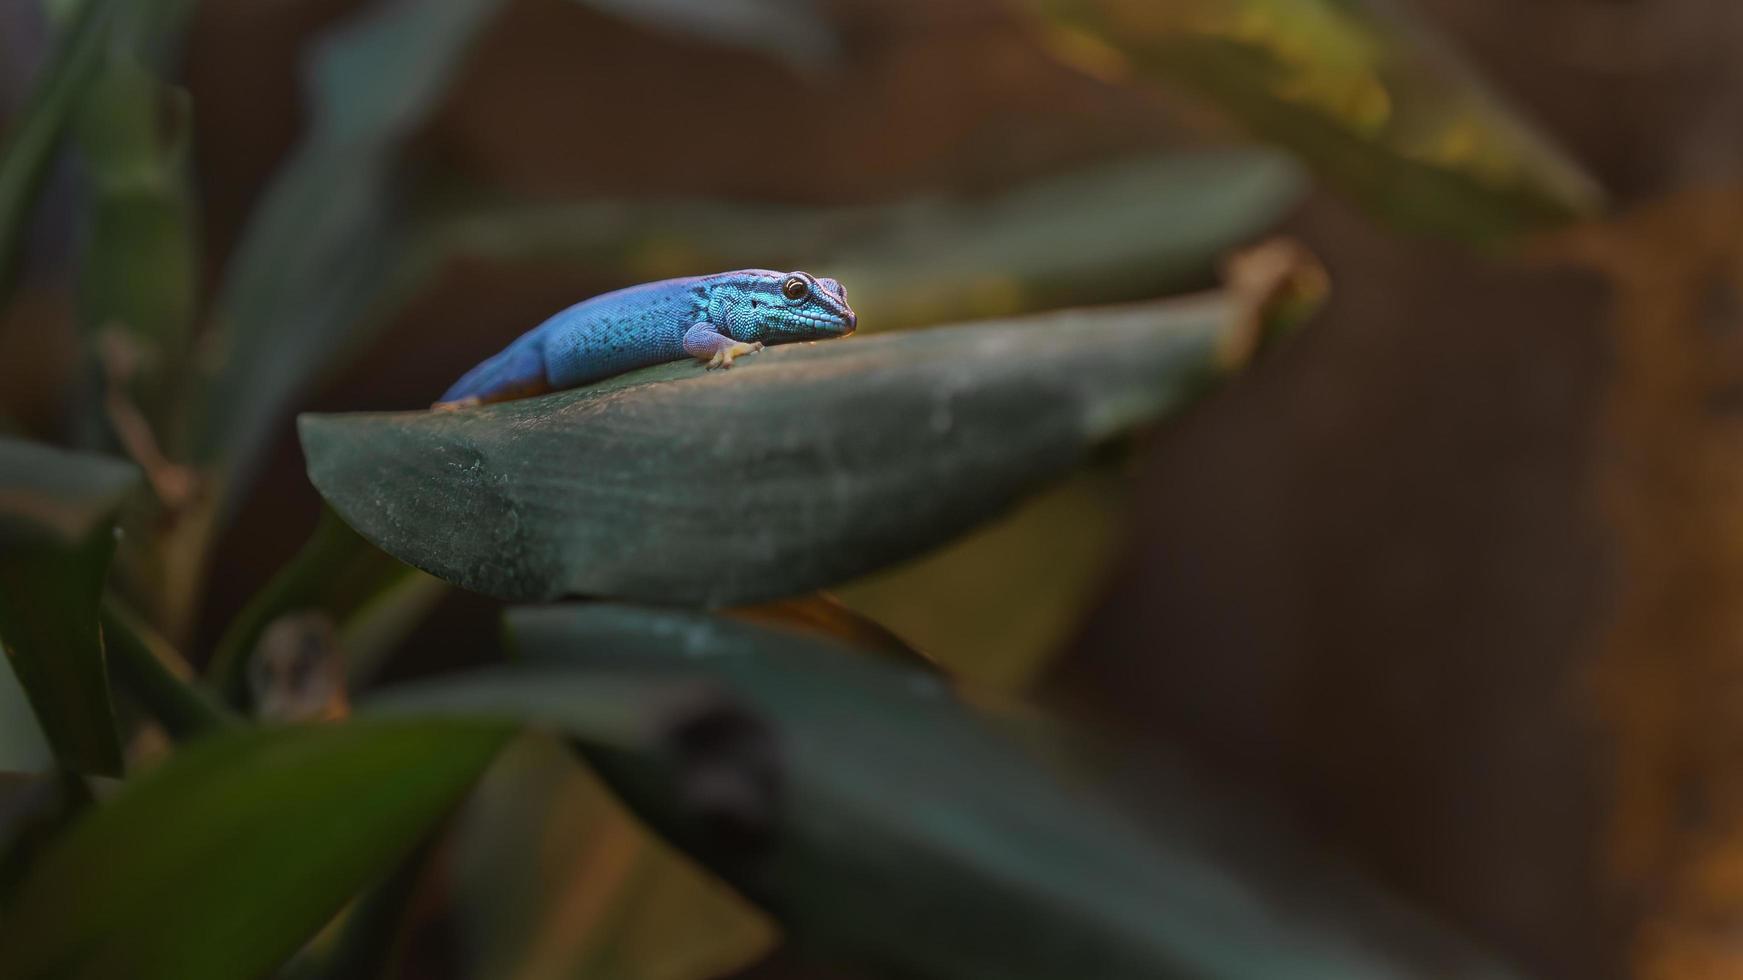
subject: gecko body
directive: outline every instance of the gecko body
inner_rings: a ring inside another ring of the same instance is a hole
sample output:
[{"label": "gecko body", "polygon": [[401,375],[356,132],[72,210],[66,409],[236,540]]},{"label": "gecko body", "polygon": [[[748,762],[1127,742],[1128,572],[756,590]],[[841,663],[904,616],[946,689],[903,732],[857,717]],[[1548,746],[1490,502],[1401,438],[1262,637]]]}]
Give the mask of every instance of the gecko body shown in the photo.
[{"label": "gecko body", "polygon": [[760,350],[764,345],[837,337],[852,333],[858,323],[839,282],[801,272],[749,269],[710,275],[666,280],[634,286],[593,297],[559,312],[465,374],[435,404],[437,409],[457,408],[579,386],[645,366],[694,356],[712,369],[730,367],[735,358]]}]

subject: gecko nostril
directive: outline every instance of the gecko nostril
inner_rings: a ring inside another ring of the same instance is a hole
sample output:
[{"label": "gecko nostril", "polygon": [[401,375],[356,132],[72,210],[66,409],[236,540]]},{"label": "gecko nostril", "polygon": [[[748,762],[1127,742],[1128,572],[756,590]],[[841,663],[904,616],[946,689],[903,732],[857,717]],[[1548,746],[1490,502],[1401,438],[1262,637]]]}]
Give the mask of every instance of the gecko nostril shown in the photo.
[{"label": "gecko nostril", "polygon": [[844,321],[846,329],[851,332],[857,328],[857,315],[853,311],[849,310],[844,312]]}]

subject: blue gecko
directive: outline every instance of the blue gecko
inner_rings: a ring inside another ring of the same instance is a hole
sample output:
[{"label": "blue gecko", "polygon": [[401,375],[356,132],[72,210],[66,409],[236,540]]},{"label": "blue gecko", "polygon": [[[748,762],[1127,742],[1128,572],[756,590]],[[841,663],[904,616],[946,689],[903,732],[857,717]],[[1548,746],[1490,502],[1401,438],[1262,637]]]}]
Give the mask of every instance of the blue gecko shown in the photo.
[{"label": "blue gecko", "polygon": [[634,369],[690,356],[705,362],[708,369],[731,367],[734,358],[761,350],[764,345],[846,336],[857,327],[857,316],[846,304],[844,288],[837,281],[804,273],[749,269],[711,275],[664,280],[622,289],[588,299],[559,312],[465,374],[433,407],[453,409],[580,386]]}]

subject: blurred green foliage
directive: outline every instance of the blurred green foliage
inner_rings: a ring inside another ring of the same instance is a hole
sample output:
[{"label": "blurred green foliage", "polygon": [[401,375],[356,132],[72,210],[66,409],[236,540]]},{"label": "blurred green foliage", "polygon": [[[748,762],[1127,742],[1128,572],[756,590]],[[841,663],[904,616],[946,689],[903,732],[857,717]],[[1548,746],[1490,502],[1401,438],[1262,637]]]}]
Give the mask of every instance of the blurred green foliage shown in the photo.
[{"label": "blurred green foliage", "polygon": [[29,773],[45,771],[53,767],[52,750],[37,721],[27,695],[18,680],[9,658],[0,658],[0,772]]},{"label": "blurred green foliage", "polygon": [[766,53],[802,69],[817,69],[841,52],[841,40],[836,26],[822,5],[809,0],[570,0],[611,14],[712,43],[742,47]]},{"label": "blurred green foliage", "polygon": [[245,665],[265,629],[282,616],[315,609],[340,624],[385,600],[419,577],[417,572],[369,544],[328,509],[324,509],[316,528],[306,545],[235,619],[217,645],[207,671],[210,682],[229,701],[242,706],[247,700]]},{"label": "blurred green foliage", "polygon": [[179,380],[162,375],[188,369],[188,351],[194,324],[198,270],[194,206],[187,168],[192,113],[187,91],[163,85],[153,73],[124,53],[114,55],[101,67],[84,94],[75,127],[91,190],[80,272],[80,318],[87,331],[115,330],[127,335],[144,375],[156,384],[137,384],[133,392],[154,409],[149,417],[169,422],[175,419],[165,401]]},{"label": "blurred green foliage", "polygon": [[0,908],[0,974],[10,977],[116,977],[223,980],[263,974],[290,955],[357,891],[411,850],[424,831],[453,806],[502,744],[507,730],[487,725],[430,722],[356,723],[343,726],[246,730],[202,739],[126,789],[54,842],[34,862],[27,878]]},{"label": "blurred green foliage", "polygon": [[1083,302],[1144,298],[1213,283],[1217,258],[1272,226],[1301,196],[1304,176],[1286,155],[1247,147],[1126,159],[1032,182],[1007,193],[960,199],[935,195],[870,206],[799,207],[700,200],[516,202],[448,188],[424,208],[418,250],[400,275],[410,291],[456,255],[507,261],[561,260],[635,282],[686,275],[698,268],[728,268],[750,256],[771,266],[805,265],[829,269],[852,284],[852,302],[867,332],[1018,313]]},{"label": "blurred green foliage", "polygon": [[[0,439],[0,742],[0,804],[50,785],[78,791],[26,834],[0,820],[0,976],[213,977],[374,973],[393,961],[432,891],[457,919],[469,976],[698,980],[745,964],[781,941],[883,976],[1509,977],[1509,972],[1335,869],[1308,873],[1307,901],[1191,830],[1218,808],[1186,781],[1170,788],[1171,816],[1132,805],[1073,759],[1080,737],[1068,726],[1021,728],[958,697],[952,674],[1020,689],[1067,637],[1113,559],[1126,491],[1114,466],[1086,469],[1096,448],[1165,422],[1306,318],[1325,296],[1324,272],[1297,248],[1244,250],[1302,198],[1307,168],[1390,221],[1493,244],[1591,213],[1598,190],[1413,27],[1357,2],[1045,0],[1043,30],[1070,63],[1138,87],[1183,83],[1272,145],[1145,151],[999,189],[848,205],[672,197],[541,200],[425,168],[418,142],[501,6],[491,0],[371,3],[327,32],[309,66],[308,130],[276,170],[231,255],[206,255],[190,151],[201,109],[176,81],[194,3],[87,0],[64,9],[55,48],[0,155],[0,284],[15,272],[44,175],[64,150],[77,162],[78,319],[88,375],[68,406],[101,456]],[[305,415],[299,427],[312,481],[331,506],[307,544],[229,624],[211,650],[188,646],[213,550],[292,410],[458,258],[553,262],[619,283],[764,263],[824,268],[849,284],[867,331],[933,328],[763,353],[723,377],[669,364],[575,391],[458,414]],[[371,692],[362,718],[343,720],[344,705],[404,643],[450,585],[523,601],[606,596],[703,607],[769,600],[721,615],[580,604],[510,612],[515,652],[506,662]],[[586,0],[595,11],[775,61],[795,78],[826,70],[859,41],[829,7],[800,0]],[[339,659],[330,725],[283,728],[246,718],[250,672],[275,627],[311,620],[330,627],[331,648],[290,650],[286,676],[305,677]],[[1284,840],[1262,821],[1246,841]]]},{"label": "blurred green foliage", "polygon": [[68,453],[14,439],[0,439],[0,633],[8,658],[59,760],[71,770],[118,775],[124,766],[109,692],[97,609],[115,542],[114,518],[122,500],[137,484],[137,470],[125,463],[92,455]]},{"label": "blurred green foliage", "polygon": [[[734,623],[707,615],[593,605],[513,611],[508,618],[521,663],[399,688],[387,702],[394,713],[538,721],[573,736],[607,782],[655,828],[777,915],[797,943],[899,976],[1294,977],[1381,978],[1417,975],[1413,955],[1276,914],[1280,898],[1186,839],[1171,838],[1167,821],[1146,830],[1077,776],[1061,776],[1029,748],[1043,733],[1012,738],[953,696],[949,683],[931,673],[796,632]],[[1511,975],[1455,945],[1439,951],[1437,976],[1502,978]],[[1307,891],[1357,903],[1361,891],[1328,878]]]},{"label": "blurred green foliage", "polygon": [[270,427],[291,401],[344,350],[356,350],[350,327],[377,301],[404,247],[403,175],[398,168],[401,148],[440,98],[467,46],[497,5],[495,0],[459,0],[431,5],[403,3],[373,8],[322,46],[312,67],[312,122],[302,144],[283,165],[256,210],[213,302],[213,341],[219,355],[201,404],[197,457],[220,483],[220,503],[239,490],[257,461]]},{"label": "blurred green foliage", "polygon": [[106,647],[120,651],[111,661],[116,684],[133,695],[173,739],[189,739],[238,724],[239,718],[218,700],[216,695],[193,682],[193,669],[164,637],[114,597],[106,597],[99,617]]},{"label": "blurred green foliage", "polygon": [[84,88],[102,58],[114,9],[120,5],[112,0],[93,0],[80,6],[75,22],[65,31],[49,66],[45,68],[34,97],[9,127],[0,157],[0,303],[8,298],[17,270],[18,253],[28,229],[38,189],[58,149],[60,139]]},{"label": "blurred green foliage", "polygon": [[1184,84],[1264,137],[1290,147],[1329,181],[1382,216],[1409,227],[1491,245],[1598,212],[1604,196],[1594,180],[1501,104],[1446,52],[1389,6],[1333,0],[1182,0],[1162,4],[1139,0],[1032,0],[1052,20],[1060,53],[1099,73]]}]

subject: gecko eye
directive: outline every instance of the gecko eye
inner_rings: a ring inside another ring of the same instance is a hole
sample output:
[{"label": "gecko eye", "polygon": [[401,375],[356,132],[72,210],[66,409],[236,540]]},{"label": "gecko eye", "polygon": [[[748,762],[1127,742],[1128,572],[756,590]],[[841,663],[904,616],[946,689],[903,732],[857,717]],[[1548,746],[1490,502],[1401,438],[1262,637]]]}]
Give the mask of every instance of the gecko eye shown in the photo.
[{"label": "gecko eye", "polygon": [[787,299],[795,301],[802,299],[809,293],[809,286],[802,277],[796,275],[787,277],[782,286],[782,293]]}]

